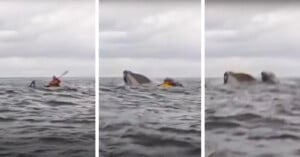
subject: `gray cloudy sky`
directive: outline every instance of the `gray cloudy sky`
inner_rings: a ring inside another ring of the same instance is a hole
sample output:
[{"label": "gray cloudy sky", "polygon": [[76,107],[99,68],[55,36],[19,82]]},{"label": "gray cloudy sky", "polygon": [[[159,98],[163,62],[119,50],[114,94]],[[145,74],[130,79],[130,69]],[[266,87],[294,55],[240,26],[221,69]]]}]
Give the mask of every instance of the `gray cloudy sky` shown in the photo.
[{"label": "gray cloudy sky", "polygon": [[70,71],[68,76],[94,76],[94,64],[95,25],[94,0],[25,0],[1,0],[0,5],[0,77],[20,77],[43,76],[51,76],[54,74],[59,74],[66,70]]},{"label": "gray cloudy sky", "polygon": [[262,70],[267,70],[275,72],[280,77],[287,77],[300,76],[300,72],[294,70],[300,68],[300,32],[298,31],[300,27],[300,3],[296,1],[274,1],[266,0],[262,1],[226,0],[226,2],[221,0],[211,0],[206,2],[206,77],[222,77],[224,72],[228,70],[247,72],[257,77]]},{"label": "gray cloudy sky", "polygon": [[100,6],[100,76],[104,77],[111,76],[122,76],[122,71],[126,69],[145,74],[150,77],[200,77],[200,58],[201,54],[200,47],[200,32],[201,28],[200,19],[200,1],[165,1],[131,0],[125,1],[101,1]]}]

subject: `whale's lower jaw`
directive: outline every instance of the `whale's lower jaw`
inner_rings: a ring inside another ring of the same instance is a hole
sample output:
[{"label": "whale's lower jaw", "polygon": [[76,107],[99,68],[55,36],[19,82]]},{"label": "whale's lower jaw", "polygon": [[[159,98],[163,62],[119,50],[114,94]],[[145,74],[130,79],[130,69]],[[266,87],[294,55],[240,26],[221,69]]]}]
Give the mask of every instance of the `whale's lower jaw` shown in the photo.
[{"label": "whale's lower jaw", "polygon": [[227,79],[226,84],[232,85],[236,85],[240,84],[240,83],[237,78],[236,78],[231,75],[229,75]]},{"label": "whale's lower jaw", "polygon": [[133,75],[128,74],[126,78],[128,81],[127,80],[127,85],[136,86],[141,85],[141,84],[137,79],[132,76]]}]

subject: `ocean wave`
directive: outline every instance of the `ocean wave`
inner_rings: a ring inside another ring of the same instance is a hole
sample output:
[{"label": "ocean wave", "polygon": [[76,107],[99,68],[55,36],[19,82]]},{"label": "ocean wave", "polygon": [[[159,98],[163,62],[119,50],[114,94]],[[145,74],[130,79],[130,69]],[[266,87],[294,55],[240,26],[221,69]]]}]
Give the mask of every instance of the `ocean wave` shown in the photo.
[{"label": "ocean wave", "polygon": [[[0,156],[6,156],[39,157],[50,157],[54,156],[59,157],[63,157],[67,156],[72,157],[81,156],[94,157],[95,151],[94,147],[95,139],[95,124],[94,87],[92,79],[69,79],[65,78],[62,83],[63,87],[58,90],[48,90],[44,88],[32,88],[28,87],[29,79],[2,79],[0,86],[0,104],[1,102],[0,111],[1,114],[0,119],[1,124],[0,129]],[[46,82],[46,80],[35,78],[42,82]]]},{"label": "ocean wave", "polygon": [[300,126],[299,111],[300,81],[296,79],[288,79],[282,80],[280,84],[270,85],[261,83],[250,85],[243,85],[234,87],[222,84],[222,79],[207,79],[206,98],[206,139],[207,151],[206,156],[210,157],[239,156],[249,157],[266,156],[297,156],[295,152],[297,152],[298,148]]},{"label": "ocean wave", "polygon": [[122,85],[122,78],[117,79],[100,79],[100,152],[100,156],[107,157],[113,156],[116,157],[156,157],[160,156],[189,157],[199,156],[201,152],[201,142],[200,119],[201,115],[200,94],[200,84],[198,80],[182,80],[184,88],[169,90],[162,90],[154,86],[144,87],[136,87],[132,88],[127,86]]}]

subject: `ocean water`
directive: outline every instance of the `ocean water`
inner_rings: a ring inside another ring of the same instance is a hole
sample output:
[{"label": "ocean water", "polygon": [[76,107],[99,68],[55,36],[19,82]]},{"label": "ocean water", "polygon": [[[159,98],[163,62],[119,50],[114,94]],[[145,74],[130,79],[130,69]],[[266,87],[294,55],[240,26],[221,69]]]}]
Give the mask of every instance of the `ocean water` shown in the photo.
[{"label": "ocean water", "polygon": [[300,156],[300,79],[282,79],[280,84],[274,85],[259,83],[251,85],[231,86],[222,84],[223,80],[221,79],[207,79],[206,82],[206,135],[206,156],[211,157],[295,157]]},{"label": "ocean water", "polygon": [[35,78],[38,87],[35,89],[27,87],[32,79],[20,78],[8,79],[0,79],[0,156],[3,157],[81,157],[94,157],[95,151],[95,100],[94,79],[78,78],[64,78],[62,84],[63,88],[56,90],[51,90],[43,89],[42,85],[47,83],[48,79],[42,78]]},{"label": "ocean water", "polygon": [[[200,121],[201,117],[200,92],[200,79],[184,79],[178,80],[185,86],[182,88],[176,88],[168,90],[163,90],[156,87],[143,87],[133,88],[124,85],[122,78],[100,78],[100,156],[103,157],[199,157],[201,152],[201,125]],[[162,79],[156,79],[157,83],[162,81]]]}]

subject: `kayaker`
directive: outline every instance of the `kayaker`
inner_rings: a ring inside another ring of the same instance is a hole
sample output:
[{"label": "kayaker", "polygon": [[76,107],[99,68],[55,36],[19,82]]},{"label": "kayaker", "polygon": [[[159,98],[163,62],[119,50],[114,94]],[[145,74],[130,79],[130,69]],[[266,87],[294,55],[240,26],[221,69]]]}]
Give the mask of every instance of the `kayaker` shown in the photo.
[{"label": "kayaker", "polygon": [[167,78],[163,80],[165,81],[159,86],[165,88],[180,86],[182,87],[183,85],[181,83],[177,82],[170,78]]},{"label": "kayaker", "polygon": [[51,81],[50,81],[47,87],[59,87],[61,82],[61,80],[55,76],[54,75]]}]

